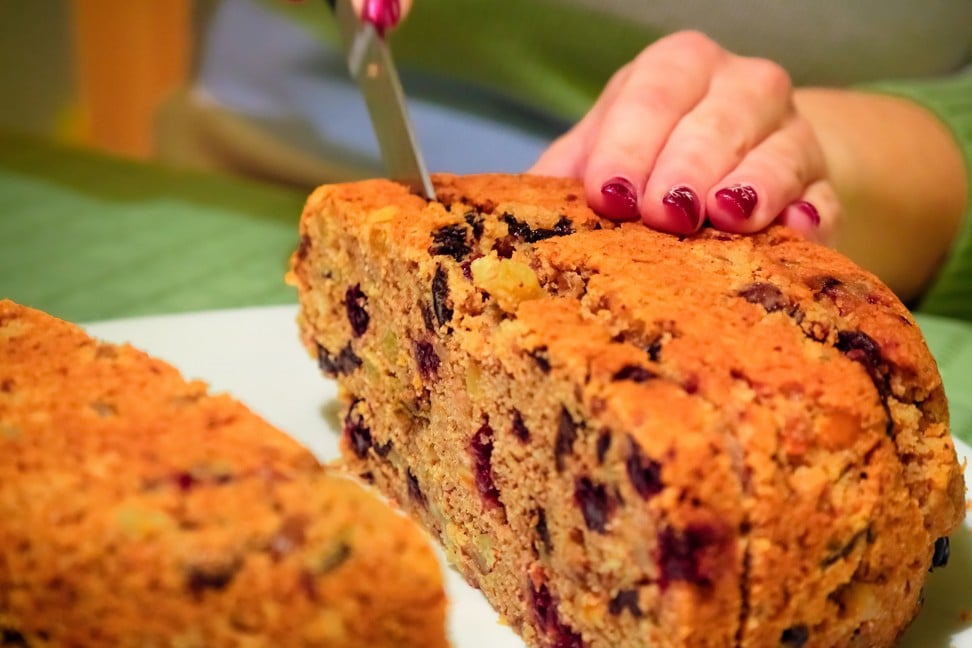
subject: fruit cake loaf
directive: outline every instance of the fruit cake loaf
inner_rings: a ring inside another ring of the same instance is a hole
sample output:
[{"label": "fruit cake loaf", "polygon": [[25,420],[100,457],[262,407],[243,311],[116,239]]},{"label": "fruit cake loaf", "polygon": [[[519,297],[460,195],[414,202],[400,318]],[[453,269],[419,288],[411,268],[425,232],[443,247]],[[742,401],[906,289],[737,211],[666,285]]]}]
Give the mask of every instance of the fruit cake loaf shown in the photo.
[{"label": "fruit cake loaf", "polygon": [[307,200],[289,280],[299,289],[301,339],[325,373],[339,382],[345,408],[342,443],[345,465],[402,504],[441,541],[451,561],[531,646],[881,646],[891,644],[916,614],[926,573],[946,560],[949,534],[963,517],[963,479],[949,432],[945,397],[937,368],[911,315],[884,285],[843,257],[777,226],[752,237],[707,230],[685,238],[600,219],[585,206],[581,184],[568,180],[496,175],[462,177],[436,176],[437,201],[428,202],[384,180],[321,187]]},{"label": "fruit cake loaf", "polygon": [[76,326],[5,300],[0,305],[0,644],[33,647],[81,646],[217,648],[226,646],[445,647],[445,598],[440,571],[431,547],[418,526],[340,473],[323,469],[309,452],[227,395],[209,395],[203,382],[186,382],[174,368],[135,349],[94,341]]}]

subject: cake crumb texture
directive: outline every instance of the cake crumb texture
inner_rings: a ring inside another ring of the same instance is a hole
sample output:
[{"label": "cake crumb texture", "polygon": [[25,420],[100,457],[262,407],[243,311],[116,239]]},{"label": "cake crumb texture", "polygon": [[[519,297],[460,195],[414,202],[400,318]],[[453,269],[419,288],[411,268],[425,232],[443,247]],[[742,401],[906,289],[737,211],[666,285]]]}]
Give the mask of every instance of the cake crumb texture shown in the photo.
[{"label": "cake crumb texture", "polygon": [[226,394],[210,394],[202,381],[185,381],[176,369],[127,345],[112,345],[92,339],[79,327],[9,301],[0,301],[0,631],[4,645],[39,647],[84,646],[213,648],[227,646],[445,646],[445,595],[436,558],[419,527],[344,475],[322,468],[310,452]]}]

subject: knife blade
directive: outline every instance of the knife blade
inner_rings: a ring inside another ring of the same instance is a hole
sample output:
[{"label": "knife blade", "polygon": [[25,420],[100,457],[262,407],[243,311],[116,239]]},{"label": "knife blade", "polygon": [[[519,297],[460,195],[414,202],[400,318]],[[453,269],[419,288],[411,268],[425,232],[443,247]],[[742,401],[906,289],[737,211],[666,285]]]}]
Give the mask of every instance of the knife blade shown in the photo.
[{"label": "knife blade", "polygon": [[389,177],[406,185],[412,190],[430,200],[435,200],[435,192],[419,148],[417,138],[407,111],[403,89],[388,45],[371,24],[361,20],[356,13],[350,0],[327,0],[336,18],[351,78],[355,81],[364,98],[387,172]]}]

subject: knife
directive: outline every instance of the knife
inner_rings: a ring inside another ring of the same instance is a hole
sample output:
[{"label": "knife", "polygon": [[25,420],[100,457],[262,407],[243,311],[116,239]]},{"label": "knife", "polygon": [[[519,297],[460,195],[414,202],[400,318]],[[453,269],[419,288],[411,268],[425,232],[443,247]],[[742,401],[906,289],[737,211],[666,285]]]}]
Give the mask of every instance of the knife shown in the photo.
[{"label": "knife", "polygon": [[365,100],[387,172],[391,178],[406,185],[412,190],[430,200],[435,200],[435,192],[418,146],[418,142],[406,109],[404,93],[388,45],[371,24],[361,20],[356,13],[350,0],[327,0],[336,17],[351,78],[356,82]]}]

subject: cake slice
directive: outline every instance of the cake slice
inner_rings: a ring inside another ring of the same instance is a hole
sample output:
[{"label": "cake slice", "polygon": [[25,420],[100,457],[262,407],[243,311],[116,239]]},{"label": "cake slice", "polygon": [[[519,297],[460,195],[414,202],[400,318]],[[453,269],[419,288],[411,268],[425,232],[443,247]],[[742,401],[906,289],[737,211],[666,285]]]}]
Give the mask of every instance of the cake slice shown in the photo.
[{"label": "cake slice", "polygon": [[845,258],[777,227],[751,237],[706,230],[686,238],[600,219],[586,207],[579,182],[501,174],[465,177],[436,176],[437,202],[428,202],[384,180],[321,187],[307,200],[290,277],[299,294],[301,338],[326,375],[337,378],[344,402],[343,465],[398,501],[439,538],[451,561],[531,646],[889,646],[917,613],[926,574],[946,561],[948,537],[963,516],[963,479],[948,428],[947,406],[938,370],[911,315],[885,286]]},{"label": "cake slice", "polygon": [[444,586],[434,552],[418,526],[342,474],[323,469],[309,452],[227,395],[210,395],[202,382],[186,382],[174,368],[135,349],[95,341],[76,326],[9,301],[0,303],[0,644],[33,647],[75,646],[216,648],[223,647],[446,647]]}]

